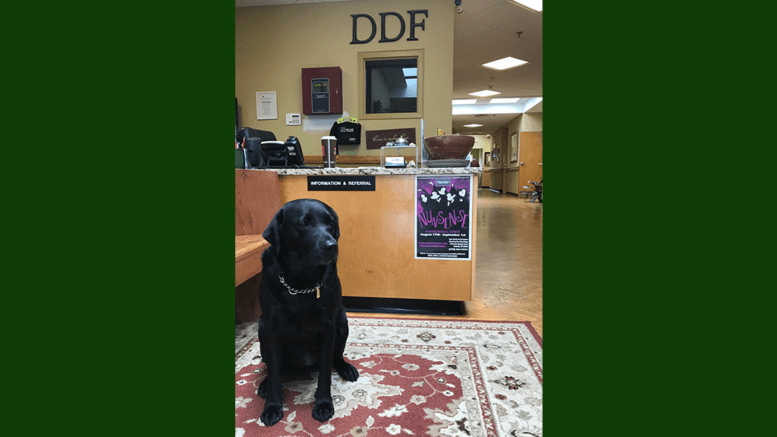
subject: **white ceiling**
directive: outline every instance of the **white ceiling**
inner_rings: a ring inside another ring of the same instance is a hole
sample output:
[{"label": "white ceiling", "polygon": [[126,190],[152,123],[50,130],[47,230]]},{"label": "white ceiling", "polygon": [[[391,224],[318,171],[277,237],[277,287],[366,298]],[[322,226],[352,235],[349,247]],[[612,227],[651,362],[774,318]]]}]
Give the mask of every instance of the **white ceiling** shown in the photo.
[{"label": "white ceiling", "polygon": [[[461,0],[462,13],[454,13],[454,52],[453,99],[473,98],[468,93],[490,88],[501,93],[498,98],[513,97],[530,98],[543,96],[542,83],[542,14],[521,7],[509,0]],[[510,121],[526,108],[517,104],[514,113],[493,114],[486,105],[491,98],[480,98],[471,112],[479,113],[474,115],[453,114],[453,131],[465,134],[485,134],[493,132]],[[236,0],[236,7],[257,6],[343,1],[365,1],[361,0]],[[521,66],[502,71],[488,69],[480,65],[509,56],[529,62]],[[525,111],[531,113],[542,112],[542,101]],[[464,124],[482,123],[483,127],[463,128]],[[451,7],[455,9],[454,0],[450,0]]]}]

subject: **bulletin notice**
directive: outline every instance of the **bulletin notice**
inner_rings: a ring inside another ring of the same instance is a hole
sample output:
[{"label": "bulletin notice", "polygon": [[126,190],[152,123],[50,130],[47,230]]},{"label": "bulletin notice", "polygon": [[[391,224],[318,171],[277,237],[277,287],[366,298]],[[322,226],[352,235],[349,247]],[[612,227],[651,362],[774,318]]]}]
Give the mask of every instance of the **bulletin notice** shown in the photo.
[{"label": "bulletin notice", "polygon": [[416,176],[415,259],[423,259],[471,260],[471,253],[472,175],[457,175],[455,176]]}]

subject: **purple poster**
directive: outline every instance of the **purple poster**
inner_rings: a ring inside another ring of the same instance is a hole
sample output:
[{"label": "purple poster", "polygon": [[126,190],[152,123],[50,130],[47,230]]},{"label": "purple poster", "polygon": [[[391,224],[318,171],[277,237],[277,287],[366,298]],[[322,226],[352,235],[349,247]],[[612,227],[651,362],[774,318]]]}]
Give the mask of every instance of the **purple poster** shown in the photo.
[{"label": "purple poster", "polygon": [[415,240],[416,259],[451,259],[470,260],[471,228],[471,201],[472,179],[471,175],[454,175],[450,176],[416,176],[416,213]]}]

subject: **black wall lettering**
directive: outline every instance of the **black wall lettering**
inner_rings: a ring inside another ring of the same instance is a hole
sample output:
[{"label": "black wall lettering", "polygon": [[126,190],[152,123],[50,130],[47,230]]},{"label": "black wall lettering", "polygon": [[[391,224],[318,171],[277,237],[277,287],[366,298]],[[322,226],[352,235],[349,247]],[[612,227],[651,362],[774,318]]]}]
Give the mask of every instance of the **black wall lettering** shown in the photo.
[{"label": "black wall lettering", "polygon": [[[352,40],[350,44],[364,44],[368,43],[375,37],[377,28],[376,23],[373,18],[369,15],[365,14],[352,14],[353,19],[352,36]],[[370,21],[372,28],[370,36],[365,40],[359,40],[357,36],[357,18],[362,17],[366,18]],[[404,30],[404,23],[403,25],[403,32]]]},{"label": "black wall lettering", "polygon": [[[387,12],[383,13],[380,13],[381,19],[381,38],[378,43],[390,42],[394,42],[400,39],[404,35],[405,29],[405,23],[401,15],[395,12]],[[385,21],[387,15],[391,15],[396,17],[399,19],[401,26],[399,34],[393,38],[386,38],[385,32],[386,26]]]},{"label": "black wall lettering", "polygon": [[421,27],[421,30],[425,30],[425,20],[422,19],[420,23],[416,23],[415,19],[416,14],[423,13],[428,19],[428,10],[410,10],[412,11],[407,11],[410,15],[410,36],[406,41],[416,41],[419,39],[415,35],[415,27]]},{"label": "black wall lettering", "polygon": [[[371,42],[375,37],[377,30],[377,25],[374,19],[369,14],[352,14],[352,40],[349,44],[365,44]],[[396,12],[381,12],[381,38],[378,43],[393,42],[397,41],[403,37],[406,29],[406,25],[402,16]],[[422,14],[428,19],[428,10],[411,10],[406,12],[410,15],[410,36],[406,41],[419,41],[415,33],[416,27],[420,27],[423,32],[425,29],[425,20],[423,19],[419,22],[416,21],[416,14]],[[400,32],[394,37],[388,38],[386,35],[386,16],[394,16],[399,20],[400,26]],[[370,21],[371,29],[371,34],[366,40],[359,40],[357,35],[358,23],[358,18],[365,18]]]}]

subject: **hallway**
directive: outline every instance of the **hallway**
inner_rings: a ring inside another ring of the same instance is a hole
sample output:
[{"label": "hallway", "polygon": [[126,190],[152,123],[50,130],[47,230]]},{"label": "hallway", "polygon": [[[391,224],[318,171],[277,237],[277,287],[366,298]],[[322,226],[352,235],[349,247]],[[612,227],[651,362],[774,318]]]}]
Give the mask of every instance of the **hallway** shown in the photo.
[{"label": "hallway", "polygon": [[490,320],[529,321],[542,336],[542,298],[543,294],[542,271],[542,204],[530,203],[511,195],[498,194],[486,189],[479,189],[476,273],[476,287],[471,301],[465,303],[467,318]]},{"label": "hallway", "polygon": [[[465,315],[451,318],[478,320],[529,321],[542,337],[542,299],[543,295],[542,270],[542,204],[529,202],[511,195],[498,194],[482,187],[478,192],[478,224],[476,246],[476,282],[472,300],[465,303]],[[349,315],[386,317],[386,314],[348,313]],[[414,316],[391,315],[391,317],[418,317]]]}]

